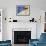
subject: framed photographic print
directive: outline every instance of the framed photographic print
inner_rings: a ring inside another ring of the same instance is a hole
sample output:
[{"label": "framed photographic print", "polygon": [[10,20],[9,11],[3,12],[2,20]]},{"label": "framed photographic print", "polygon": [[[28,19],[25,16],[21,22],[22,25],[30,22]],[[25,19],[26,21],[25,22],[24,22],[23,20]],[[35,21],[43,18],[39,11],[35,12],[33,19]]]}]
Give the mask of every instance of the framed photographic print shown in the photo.
[{"label": "framed photographic print", "polygon": [[16,5],[16,15],[19,16],[29,16],[30,14],[30,5]]}]

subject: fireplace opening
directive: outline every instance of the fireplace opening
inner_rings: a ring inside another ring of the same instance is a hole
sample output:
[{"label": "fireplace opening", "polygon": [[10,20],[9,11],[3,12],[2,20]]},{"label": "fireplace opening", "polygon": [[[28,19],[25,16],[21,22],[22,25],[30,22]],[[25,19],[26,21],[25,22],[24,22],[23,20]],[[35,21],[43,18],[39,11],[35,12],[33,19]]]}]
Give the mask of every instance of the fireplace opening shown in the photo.
[{"label": "fireplace opening", "polygon": [[28,44],[29,43],[29,39],[31,39],[31,31],[14,31],[14,44]]}]

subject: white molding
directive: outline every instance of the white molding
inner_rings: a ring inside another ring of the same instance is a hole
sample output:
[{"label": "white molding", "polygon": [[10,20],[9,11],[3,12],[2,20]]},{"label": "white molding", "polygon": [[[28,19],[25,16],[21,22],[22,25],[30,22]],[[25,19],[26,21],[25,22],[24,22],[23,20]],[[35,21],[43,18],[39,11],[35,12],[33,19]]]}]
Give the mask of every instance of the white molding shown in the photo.
[{"label": "white molding", "polygon": [[1,14],[0,19],[1,17],[1,28],[0,37],[0,41],[2,41],[2,31],[3,33],[2,28],[2,9],[0,9]]}]

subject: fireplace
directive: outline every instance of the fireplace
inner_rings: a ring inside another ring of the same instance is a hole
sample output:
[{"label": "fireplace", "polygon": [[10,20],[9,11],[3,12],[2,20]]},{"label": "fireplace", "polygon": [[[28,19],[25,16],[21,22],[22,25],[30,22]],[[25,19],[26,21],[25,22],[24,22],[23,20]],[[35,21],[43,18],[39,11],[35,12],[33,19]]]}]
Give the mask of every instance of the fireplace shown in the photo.
[{"label": "fireplace", "polygon": [[29,39],[31,39],[31,31],[14,31],[14,44],[28,44],[29,43]]}]

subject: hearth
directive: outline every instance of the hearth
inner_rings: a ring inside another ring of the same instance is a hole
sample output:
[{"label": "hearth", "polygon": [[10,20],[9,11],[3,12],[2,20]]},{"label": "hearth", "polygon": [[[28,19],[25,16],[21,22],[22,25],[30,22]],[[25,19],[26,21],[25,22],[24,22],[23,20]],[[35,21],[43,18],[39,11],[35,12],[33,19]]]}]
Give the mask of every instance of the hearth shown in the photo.
[{"label": "hearth", "polygon": [[29,43],[29,39],[31,39],[31,31],[14,31],[14,44],[28,44]]}]

